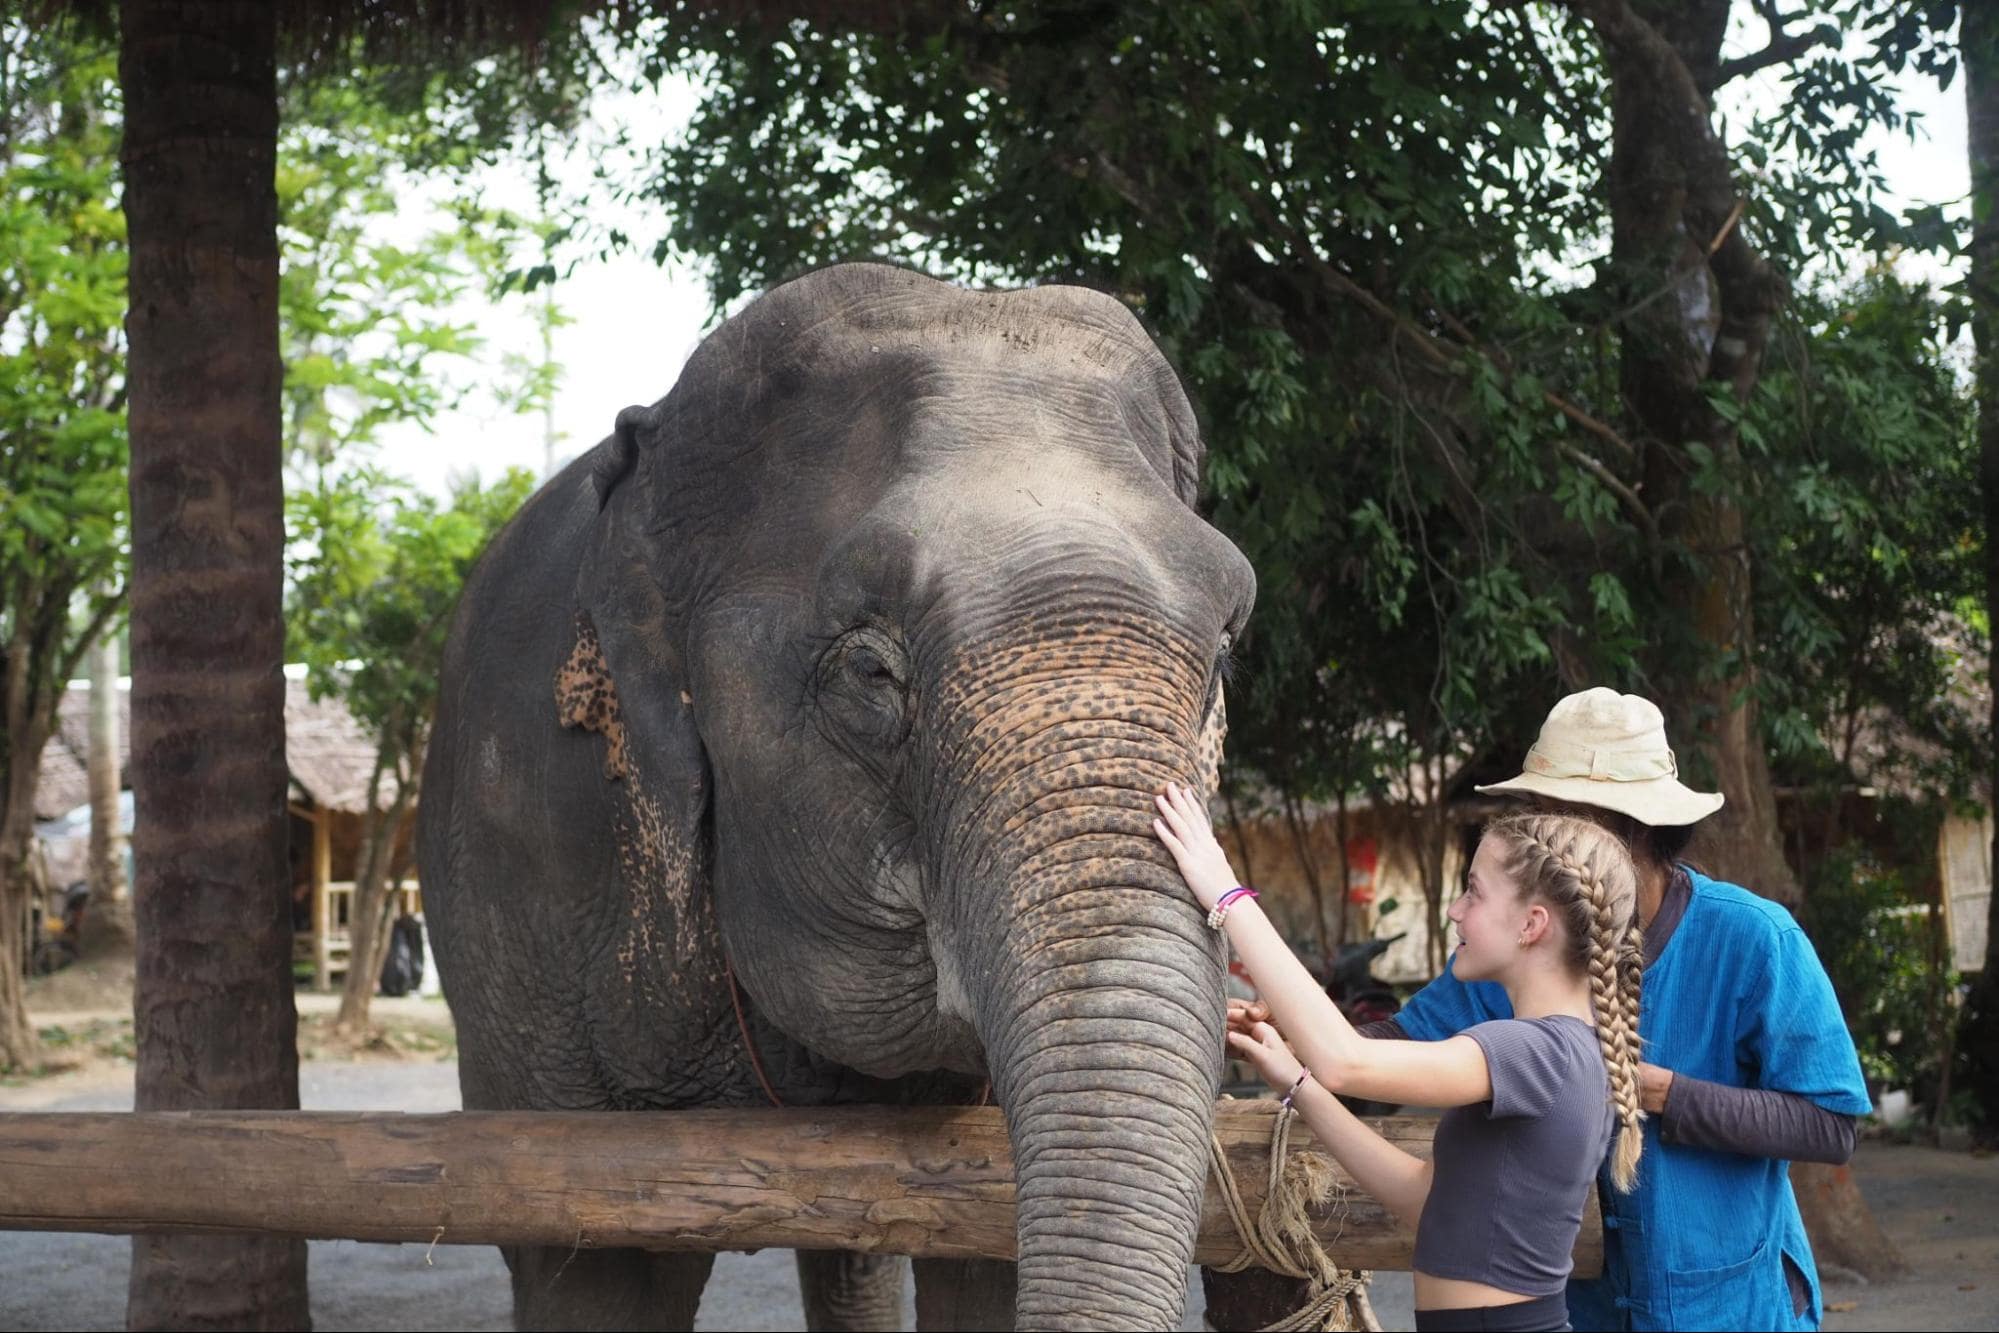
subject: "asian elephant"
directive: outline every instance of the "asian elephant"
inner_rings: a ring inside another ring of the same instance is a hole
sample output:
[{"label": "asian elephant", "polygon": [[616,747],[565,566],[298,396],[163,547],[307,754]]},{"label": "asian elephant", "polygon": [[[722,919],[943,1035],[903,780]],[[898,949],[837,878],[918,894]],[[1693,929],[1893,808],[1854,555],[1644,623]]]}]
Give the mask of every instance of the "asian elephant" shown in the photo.
[{"label": "asian elephant", "polygon": [[[619,412],[613,434],[547,484],[493,543],[468,586],[453,631],[421,797],[420,870],[437,958],[457,1027],[467,1108],[682,1108],[783,1103],[973,1103],[986,1087],[1005,1113],[1019,1179],[1018,1263],[917,1262],[920,1325],[1167,1329],[1181,1319],[1223,1047],[1222,947],[1151,832],[1152,795],[1171,779],[1212,790],[1223,725],[1222,675],[1255,593],[1249,563],[1193,510],[1204,449],[1180,382],[1137,321],[1116,299],[1073,287],[972,292],[889,266],[843,264],[765,293],[707,337],[664,400]],[[688,1328],[711,1263],[706,1255],[512,1250],[516,1319],[525,1326]],[[898,1318],[900,1259],[800,1254],[807,1312],[815,1327],[876,1326]]]}]

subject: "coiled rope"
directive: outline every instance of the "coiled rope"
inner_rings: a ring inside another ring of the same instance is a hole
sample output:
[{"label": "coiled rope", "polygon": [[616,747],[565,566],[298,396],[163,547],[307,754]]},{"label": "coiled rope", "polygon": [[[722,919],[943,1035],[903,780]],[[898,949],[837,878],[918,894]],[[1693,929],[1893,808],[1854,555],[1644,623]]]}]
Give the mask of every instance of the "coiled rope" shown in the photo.
[{"label": "coiled rope", "polygon": [[1346,1330],[1380,1333],[1381,1327],[1366,1294],[1372,1274],[1366,1270],[1343,1271],[1324,1250],[1313,1230],[1309,1209],[1330,1201],[1339,1185],[1331,1163],[1319,1153],[1289,1154],[1289,1134],[1297,1112],[1281,1106],[1274,1120],[1268,1157],[1269,1174],[1262,1206],[1252,1220],[1219,1137],[1210,1135],[1211,1168],[1244,1249],[1226,1264],[1212,1265],[1217,1272],[1234,1273],[1254,1265],[1307,1283],[1306,1301],[1293,1313],[1267,1326],[1263,1333],[1334,1333]]}]

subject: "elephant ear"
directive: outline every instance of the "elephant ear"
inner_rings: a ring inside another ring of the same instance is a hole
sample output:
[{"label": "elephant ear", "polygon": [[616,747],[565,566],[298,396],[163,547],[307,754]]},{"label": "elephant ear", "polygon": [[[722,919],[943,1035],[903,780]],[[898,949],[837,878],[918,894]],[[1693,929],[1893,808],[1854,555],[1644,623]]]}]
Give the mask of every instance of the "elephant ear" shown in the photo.
[{"label": "elephant ear", "polygon": [[600,444],[592,461],[591,474],[600,513],[607,505],[618,486],[635,468],[639,450],[638,435],[641,430],[653,428],[657,420],[654,409],[642,406],[632,406],[621,410],[616,419],[613,435]]},{"label": "elephant ear", "polygon": [[656,460],[658,413],[643,407],[620,412],[615,435],[600,444],[589,466],[599,508],[577,578],[574,647],[558,673],[555,694],[559,721],[582,741],[601,742],[622,891],[629,899],[616,956],[628,979],[643,988],[640,972],[663,981],[720,956],[707,892],[708,853],[703,834],[709,786],[707,765],[681,657],[679,625],[660,582],[660,564],[674,555],[650,549],[645,492]]}]

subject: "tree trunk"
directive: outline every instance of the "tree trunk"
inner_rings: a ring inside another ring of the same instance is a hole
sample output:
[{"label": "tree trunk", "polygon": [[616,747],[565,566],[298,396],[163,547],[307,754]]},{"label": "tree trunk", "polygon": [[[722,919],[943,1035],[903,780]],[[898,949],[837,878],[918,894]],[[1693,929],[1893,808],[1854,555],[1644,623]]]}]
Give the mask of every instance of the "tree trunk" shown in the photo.
[{"label": "tree trunk", "polygon": [[[1790,906],[1801,901],[1796,880],[1783,856],[1771,779],[1756,716],[1749,555],[1741,489],[1748,481],[1734,424],[1707,397],[1718,386],[1743,403],[1757,383],[1772,321],[1788,296],[1785,282],[1744,237],[1732,162],[1712,126],[1712,94],[1727,8],[1715,0],[1649,0],[1640,19],[1626,0],[1576,0],[1604,47],[1612,86],[1613,143],[1608,178],[1613,234],[1613,301],[1628,313],[1621,332],[1622,384],[1644,454],[1645,492],[1665,540],[1682,548],[1657,556],[1672,622],[1689,626],[1697,640],[1655,662],[1655,675],[1688,683],[1666,701],[1669,724],[1682,746],[1707,759],[1688,776],[1717,784],[1728,803],[1703,825],[1703,849],[1724,876]],[[1795,1165],[1792,1176],[1818,1257],[1876,1278],[1901,1270],[1900,1258],[1886,1242],[1847,1170]],[[1690,444],[1704,446],[1723,482],[1719,489],[1698,486]],[[1687,660],[1712,664],[1690,676]]]},{"label": "tree trunk", "polygon": [[1834,1166],[1820,1163],[1793,1163],[1789,1170],[1816,1262],[1836,1264],[1862,1274],[1870,1283],[1890,1280],[1909,1272],[1906,1261],[1872,1215],[1849,1165]]},{"label": "tree trunk", "polygon": [[35,943],[25,937],[31,892],[46,888],[39,876],[30,873],[35,795],[42,753],[49,733],[46,699],[39,704],[31,687],[31,651],[26,626],[17,622],[4,659],[4,682],[0,689],[0,753],[6,764],[0,775],[0,867],[0,1068],[25,1068],[40,1060],[40,1044],[26,1009],[22,967]]},{"label": "tree trunk", "polygon": [[[1989,624],[1999,625],[1999,15],[1990,6],[1966,5],[1960,11],[1960,41],[1966,77],[1967,131],[1973,218],[1970,279],[1981,484],[1985,522],[1986,604]],[[1981,1139],[1999,1145],[1999,893],[1993,893],[1988,908],[1986,957],[1962,1019],[1959,1037],[1965,1083],[1982,1109]],[[1989,800],[1999,803],[1999,650],[1987,660],[1993,747],[1989,761]],[[1999,823],[1995,823],[1994,868],[1999,871]]]},{"label": "tree trunk", "polygon": [[[1706,79],[1717,66],[1721,31],[1706,0],[1646,5],[1647,23],[1620,0],[1585,1],[1576,6],[1589,16],[1604,48],[1612,86],[1613,139],[1608,178],[1613,230],[1612,300],[1625,313],[1620,347],[1622,385],[1643,453],[1644,491],[1664,539],[1682,549],[1656,556],[1671,621],[1689,628],[1694,642],[1665,645],[1666,659],[1654,663],[1655,678],[1685,682],[1663,702],[1683,756],[1699,756],[1688,778],[1717,785],[1727,804],[1703,825],[1704,849],[1731,879],[1791,906],[1800,901],[1796,881],[1782,854],[1773,790],[1755,709],[1750,564],[1739,487],[1747,481],[1734,424],[1707,396],[1718,386],[1743,402],[1757,382],[1771,322],[1788,295],[1783,280],[1743,236],[1731,161],[1712,127]],[[1704,447],[1725,484],[1718,492],[1698,487],[1689,445]]]},{"label": "tree trunk", "polygon": [[90,649],[91,708],[87,760],[92,813],[89,864],[90,895],[78,951],[84,956],[120,955],[133,949],[134,923],[125,867],[125,839],[120,798],[122,785],[119,746],[119,638],[107,630]]},{"label": "tree trunk", "polygon": [[391,857],[407,805],[407,795],[401,787],[388,812],[372,807],[364,820],[362,867],[356,881],[349,919],[349,960],[335,1026],[344,1033],[358,1034],[367,1027],[372,999],[378,986],[390,932],[386,929]]},{"label": "tree trunk", "polygon": [[1352,873],[1349,840],[1348,794],[1343,783],[1336,794],[1335,836],[1338,847],[1337,863],[1338,867],[1337,914],[1338,929],[1334,942],[1336,952],[1345,945],[1349,931],[1349,912],[1352,889]]},{"label": "tree trunk", "polygon": [[1445,805],[1446,796],[1445,767],[1447,760],[1441,755],[1421,760],[1414,768],[1421,773],[1424,791],[1411,791],[1410,811],[1419,879],[1423,891],[1427,962],[1432,975],[1441,975],[1447,965],[1450,952],[1445,924],[1444,879],[1445,836],[1447,823]]},{"label": "tree trunk", "polygon": [[32,785],[9,780],[7,809],[0,817],[0,1069],[22,1069],[38,1063],[41,1053],[39,1040],[27,1013],[23,983],[23,965],[34,943],[26,937],[30,888],[36,879],[29,873],[28,861],[33,833],[32,808],[20,809],[16,792],[27,785],[26,799],[32,800]]},{"label": "tree trunk", "polygon": [[1294,849],[1312,901],[1314,938],[1322,965],[1330,978],[1334,958],[1327,930],[1324,887],[1310,846],[1302,810],[1302,802],[1287,787],[1282,796],[1284,814],[1293,840]]},{"label": "tree trunk", "polygon": [[[128,313],[132,535],[132,773],[137,799],[137,1109],[147,1111],[207,1108],[297,1108],[296,1019],[289,976],[281,598],[283,541],[277,308],[275,7],[259,0],[123,0],[119,72],[127,111],[122,157],[130,256]],[[309,1328],[304,1245],[297,1238],[162,1236],[135,1240],[127,1318],[131,1328]]]},{"label": "tree trunk", "polygon": [[116,635],[106,632],[90,650],[91,707],[87,759],[92,816],[89,861],[89,880],[93,915],[128,896],[123,856],[125,842],[120,808],[121,772],[119,749],[119,643]]}]

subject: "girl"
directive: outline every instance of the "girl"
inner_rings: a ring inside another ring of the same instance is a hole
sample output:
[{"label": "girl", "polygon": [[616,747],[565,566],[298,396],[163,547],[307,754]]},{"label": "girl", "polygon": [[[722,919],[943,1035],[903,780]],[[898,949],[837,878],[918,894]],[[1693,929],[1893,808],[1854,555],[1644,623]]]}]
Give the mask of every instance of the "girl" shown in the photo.
[{"label": "girl", "polygon": [[[1476,790],[1523,800],[1534,813],[1578,815],[1608,827],[1626,845],[1636,868],[1645,963],[1640,1106],[1647,1112],[1645,1168],[1634,1191],[1602,1193],[1605,1222],[1603,1275],[1569,1282],[1567,1301],[1573,1324],[1603,1330],[1735,1329],[1810,1330],[1820,1328],[1822,1306],[1812,1254],[1790,1177],[1790,1162],[1845,1163],[1854,1151],[1855,1119],[1870,1107],[1854,1047],[1828,977],[1807,937],[1784,908],[1737,885],[1710,878],[1681,857],[1695,826],[1723,807],[1723,796],[1683,786],[1661,712],[1650,700],[1599,687],[1569,695],[1553,705],[1517,777]],[[1490,984],[1466,984],[1447,972],[1410,999],[1396,1017],[1366,1029],[1368,1035],[1439,1041],[1488,1020],[1512,1016],[1505,993]]]},{"label": "girl", "polygon": [[[1363,1188],[1417,1229],[1414,1282],[1417,1330],[1554,1330],[1568,1327],[1564,1292],[1586,1197],[1616,1129],[1611,1175],[1621,1190],[1633,1183],[1641,1143],[1636,1034],[1639,964],[1634,871],[1621,842],[1592,822],[1563,816],[1513,816],[1490,824],[1471,863],[1466,892],[1448,910],[1462,941],[1452,960],[1453,976],[1503,986],[1516,1017],[1479,1024],[1438,1043],[1361,1038],[1284,944],[1247,890],[1238,884],[1192,791],[1175,784],[1159,797],[1155,828],[1214,927],[1222,928],[1257,986],[1275,1024],[1253,1021],[1242,1003],[1231,1004],[1229,1046],[1284,1094]],[[1431,1162],[1420,1161],[1387,1143],[1340,1105],[1334,1093],[1448,1109],[1438,1125]]]}]

